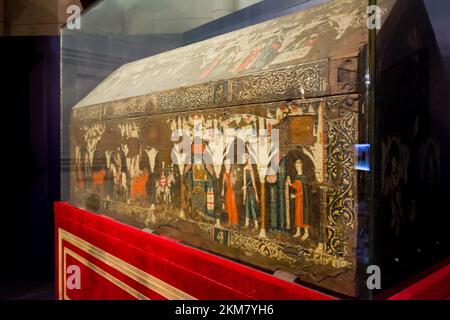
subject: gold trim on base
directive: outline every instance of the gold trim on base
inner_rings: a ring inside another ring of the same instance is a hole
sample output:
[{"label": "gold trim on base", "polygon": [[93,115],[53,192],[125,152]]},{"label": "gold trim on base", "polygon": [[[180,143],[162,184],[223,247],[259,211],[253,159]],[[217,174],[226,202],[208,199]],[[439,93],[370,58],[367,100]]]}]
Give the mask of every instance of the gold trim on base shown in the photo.
[{"label": "gold trim on base", "polygon": [[59,289],[58,287],[59,300],[68,298],[65,291],[66,285],[65,281],[66,277],[66,266],[65,262],[66,258],[66,252],[93,270],[106,278],[124,290],[140,299],[148,299],[147,297],[128,286],[94,264],[81,257],[69,249],[62,247],[62,240],[66,241],[81,250],[99,260],[135,281],[162,296],[170,300],[195,300],[196,298],[143,271],[128,263],[91,244],[63,229],[58,228],[58,243]]}]

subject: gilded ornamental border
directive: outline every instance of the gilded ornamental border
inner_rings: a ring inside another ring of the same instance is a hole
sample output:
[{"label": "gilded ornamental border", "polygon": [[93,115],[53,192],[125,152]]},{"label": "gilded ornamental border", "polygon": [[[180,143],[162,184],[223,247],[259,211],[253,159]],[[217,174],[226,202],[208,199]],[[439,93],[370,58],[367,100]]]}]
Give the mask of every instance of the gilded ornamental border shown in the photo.
[{"label": "gilded ornamental border", "polygon": [[146,95],[93,105],[81,107],[73,109],[72,118],[79,121],[93,121],[127,117],[133,117],[174,112],[230,106],[236,106],[248,104],[269,102],[292,99],[317,97],[329,93],[329,60],[321,60],[315,62],[260,72],[226,80],[213,81],[205,83],[158,92]]}]

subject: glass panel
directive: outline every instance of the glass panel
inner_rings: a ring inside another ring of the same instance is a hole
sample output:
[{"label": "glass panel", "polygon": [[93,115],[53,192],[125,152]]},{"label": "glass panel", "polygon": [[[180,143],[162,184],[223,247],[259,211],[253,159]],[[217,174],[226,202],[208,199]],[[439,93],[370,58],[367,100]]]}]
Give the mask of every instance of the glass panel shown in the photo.
[{"label": "glass panel", "polygon": [[[126,223],[179,239],[190,245],[200,247],[271,272],[280,269],[293,274],[303,281],[350,296],[365,296],[364,266],[368,261],[368,243],[366,221],[370,205],[368,197],[372,168],[369,131],[370,93],[366,87],[370,46],[366,22],[367,0],[327,1],[199,1],[133,1],[115,0],[99,2],[82,15],[80,30],[62,29],[62,193],[65,200],[94,212],[102,212]],[[382,8],[388,14],[389,4]]]},{"label": "glass panel", "polygon": [[[374,214],[371,243],[372,247],[371,263],[381,267],[385,287],[391,286],[448,256],[445,245],[446,227],[437,221],[444,221],[449,207],[448,185],[443,166],[446,162],[448,152],[441,147],[447,140],[448,103],[445,99],[449,88],[445,84],[445,68],[427,10],[423,1],[392,1],[392,8],[388,16],[381,10],[383,24],[381,29],[377,31],[375,44],[376,48],[374,87],[376,93],[372,127],[374,134],[373,138],[375,175],[373,192]],[[443,4],[429,2],[445,11]],[[386,1],[379,1],[382,5]]]}]

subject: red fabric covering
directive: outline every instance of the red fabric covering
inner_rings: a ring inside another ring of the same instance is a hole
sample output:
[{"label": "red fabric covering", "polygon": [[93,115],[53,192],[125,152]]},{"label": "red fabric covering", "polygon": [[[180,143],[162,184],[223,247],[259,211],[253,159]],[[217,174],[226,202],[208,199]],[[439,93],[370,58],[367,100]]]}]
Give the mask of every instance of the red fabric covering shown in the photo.
[{"label": "red fabric covering", "polygon": [[[302,286],[284,281],[262,272],[208,253],[181,244],[174,240],[150,234],[138,229],[118,222],[108,217],[91,213],[61,202],[55,204],[56,250],[56,279],[58,298],[63,299],[126,299],[143,298],[156,299],[192,297],[198,299],[222,299],[226,300],[243,299],[287,299],[322,300],[334,298]],[[81,289],[70,289],[63,283],[71,276],[63,271],[73,264],[80,267]],[[116,259],[109,258],[109,262],[104,258],[107,253]],[[153,276],[159,280],[155,282]],[[123,266],[124,262],[130,264]]]},{"label": "red fabric covering", "polygon": [[[305,300],[334,300],[334,298],[308,288],[281,280],[270,275],[214,255],[184,245],[174,240],[144,232],[138,229],[118,222],[106,216],[94,214],[74,207],[66,203],[55,203],[56,253],[56,291],[59,299],[178,299],[193,298],[197,299],[250,300],[254,299]],[[441,269],[390,298],[394,300],[409,299],[447,299],[450,294],[450,266],[447,260]],[[80,273],[80,289],[69,287],[66,282],[70,283],[71,274],[66,270],[71,266],[78,266]]]},{"label": "red fabric covering", "polygon": [[450,293],[450,259],[446,259],[446,260],[433,269],[433,272],[424,278],[389,298],[389,300],[448,300]]}]

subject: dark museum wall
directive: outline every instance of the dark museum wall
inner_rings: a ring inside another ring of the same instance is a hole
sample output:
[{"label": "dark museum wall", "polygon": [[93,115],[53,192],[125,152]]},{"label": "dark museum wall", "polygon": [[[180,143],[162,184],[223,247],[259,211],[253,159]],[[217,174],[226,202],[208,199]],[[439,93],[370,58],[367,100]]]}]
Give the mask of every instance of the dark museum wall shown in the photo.
[{"label": "dark museum wall", "polygon": [[3,94],[2,123],[3,172],[2,201],[3,205],[1,241],[2,257],[0,280],[7,281],[50,281],[53,275],[53,217],[52,202],[59,199],[59,52],[59,37],[4,37],[0,39],[1,47],[2,90]]}]

